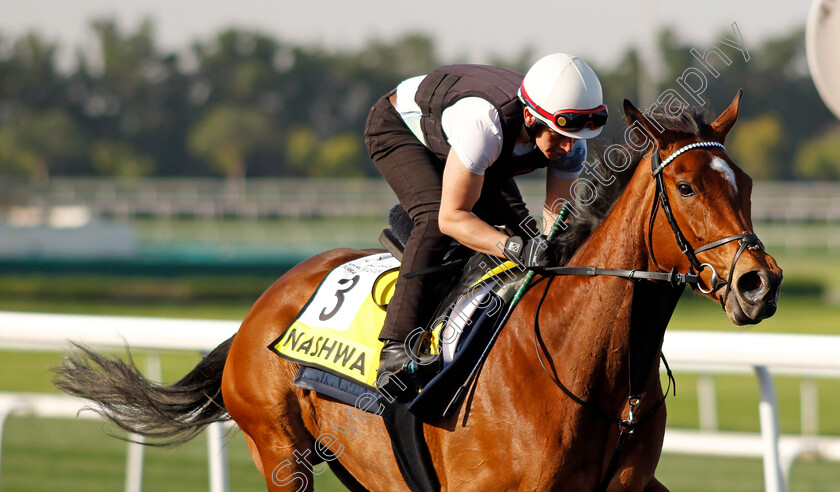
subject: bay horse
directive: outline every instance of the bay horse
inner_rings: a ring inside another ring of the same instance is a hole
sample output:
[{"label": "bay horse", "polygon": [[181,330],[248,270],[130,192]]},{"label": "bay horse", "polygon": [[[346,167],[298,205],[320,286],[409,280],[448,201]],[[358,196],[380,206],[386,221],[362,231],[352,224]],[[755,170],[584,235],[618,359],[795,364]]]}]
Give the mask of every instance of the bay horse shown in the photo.
[{"label": "bay horse", "polygon": [[[635,409],[628,400],[629,344],[635,282],[622,277],[557,276],[547,289],[531,288],[517,305],[464,400],[452,416],[422,427],[442,491],[529,490],[595,490],[606,474],[620,434],[614,423],[599,412],[627,421],[631,409],[640,417],[604,486],[611,491],[667,491],[654,475],[662,448],[666,417],[658,360],[662,337],[651,338],[641,401]],[[298,366],[266,349],[292,321],[328,272],[339,264],[370,254],[371,250],[336,249],[314,256],[289,270],[257,300],[234,337],[206,356],[191,373],[169,387],[149,383],[134,367],[85,348],[66,359],[56,384],[67,392],[92,399],[104,415],[126,430],[164,439],[157,444],[175,444],[190,438],[211,422],[232,418],[244,432],[251,454],[270,491],[313,490],[313,474],[322,472],[324,459],[350,490],[393,491],[408,490],[396,463],[386,429],[376,413],[367,413],[293,385]],[[781,269],[755,238],[750,216],[751,179],[727,155],[722,143],[737,119],[741,94],[710,124],[693,108],[642,113],[627,100],[623,106],[632,138],[601,156],[610,159],[611,180],[605,168],[593,203],[580,209],[560,239],[567,251],[563,264],[655,272],[694,272],[701,281],[691,287],[722,306],[730,320],[737,325],[755,324],[775,313],[782,276]],[[667,321],[675,304],[646,293],[644,312]],[[580,400],[602,410],[594,413],[557,389],[559,381]],[[643,149],[641,134],[650,140]],[[541,329],[537,338],[535,313]]]}]

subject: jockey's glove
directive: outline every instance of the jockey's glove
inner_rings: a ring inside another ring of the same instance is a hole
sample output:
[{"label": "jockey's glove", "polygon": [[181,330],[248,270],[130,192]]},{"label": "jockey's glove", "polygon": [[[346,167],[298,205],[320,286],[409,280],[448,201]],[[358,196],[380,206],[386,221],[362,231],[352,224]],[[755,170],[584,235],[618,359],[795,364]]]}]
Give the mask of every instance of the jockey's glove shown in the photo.
[{"label": "jockey's glove", "polygon": [[524,267],[530,269],[540,269],[551,266],[556,266],[560,255],[557,245],[540,236],[524,240],[519,236],[513,236],[508,238],[505,244],[505,253],[507,257]]}]

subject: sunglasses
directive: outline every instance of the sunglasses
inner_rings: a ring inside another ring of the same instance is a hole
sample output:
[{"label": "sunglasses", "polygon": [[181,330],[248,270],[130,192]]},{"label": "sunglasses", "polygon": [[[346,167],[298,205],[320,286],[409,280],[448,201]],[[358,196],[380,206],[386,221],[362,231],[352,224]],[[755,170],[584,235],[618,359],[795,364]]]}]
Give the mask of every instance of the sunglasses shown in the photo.
[{"label": "sunglasses", "polygon": [[584,110],[561,110],[552,114],[535,104],[527,94],[523,86],[521,93],[525,101],[529,107],[545,118],[555,123],[558,128],[568,132],[575,133],[587,128],[594,129],[601,127],[605,125],[608,117],[607,105],[602,105],[592,109]]}]

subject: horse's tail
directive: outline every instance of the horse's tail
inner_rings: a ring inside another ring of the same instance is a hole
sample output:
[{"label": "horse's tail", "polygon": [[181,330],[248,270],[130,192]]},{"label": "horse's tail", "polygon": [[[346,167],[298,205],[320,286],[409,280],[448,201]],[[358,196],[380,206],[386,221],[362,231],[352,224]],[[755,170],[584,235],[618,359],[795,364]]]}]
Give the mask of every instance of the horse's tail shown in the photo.
[{"label": "horse's tail", "polygon": [[209,424],[230,419],[222,400],[221,385],[223,369],[233,340],[233,336],[205,356],[194,369],[178,381],[168,386],[155,383],[143,376],[137,368],[129,353],[127,363],[116,356],[106,357],[82,345],[74,344],[78,350],[63,359],[62,365],[53,369],[57,374],[53,382],[60,389],[69,394],[91,400],[97,406],[88,408],[100,414],[124,430],[155,439],[144,444],[159,446],[171,446],[180,444],[191,439]]}]

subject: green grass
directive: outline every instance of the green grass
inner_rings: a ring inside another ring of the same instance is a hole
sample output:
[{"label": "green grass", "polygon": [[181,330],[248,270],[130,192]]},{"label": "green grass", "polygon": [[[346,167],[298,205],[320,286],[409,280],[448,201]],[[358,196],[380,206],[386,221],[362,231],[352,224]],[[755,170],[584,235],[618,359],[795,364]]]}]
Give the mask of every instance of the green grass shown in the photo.
[{"label": "green grass", "polygon": [[784,292],[780,298],[778,310],[774,316],[761,322],[760,324],[747,327],[738,327],[731,323],[720,305],[691,292],[685,292],[667,329],[674,330],[722,331],[742,331],[782,333],[840,334],[840,305],[831,305],[818,298],[808,297],[785,297]]},{"label": "green grass", "polygon": [[808,256],[794,255],[776,256],[779,265],[784,271],[784,277],[778,310],[774,316],[752,327],[737,327],[730,322],[720,305],[687,289],[678,305],[668,329],[674,330],[727,331],[744,330],[748,331],[781,333],[840,334],[840,301],[836,294],[840,289],[840,256],[821,254]]},{"label": "green grass", "polygon": [[112,303],[108,304],[81,304],[76,301],[56,301],[47,303],[34,299],[16,300],[0,299],[0,311],[11,311],[75,314],[111,315],[118,316],[139,316],[230,320],[243,320],[252,305],[243,303],[231,303],[219,301],[204,301],[192,303],[178,304],[169,303],[145,305]]},{"label": "green grass", "polygon": [[[99,420],[77,419],[38,419],[31,417],[12,416],[6,421],[2,444],[2,468],[0,472],[0,490],[28,492],[67,490],[92,492],[122,490],[125,477],[126,443],[112,436],[125,436],[124,432]],[[144,490],[181,492],[204,491],[208,489],[207,449],[205,433],[177,448],[145,448],[143,483]],[[51,383],[52,375],[49,368],[58,364],[62,355],[55,352],[30,352],[0,351],[0,391],[43,393],[58,393]],[[265,484],[253,463],[241,432],[235,429],[229,431],[227,448],[232,491],[265,491]],[[194,367],[201,357],[198,353],[170,351],[159,354],[162,370],[162,382],[176,381]],[[315,478],[316,489],[326,491],[345,490],[334,476],[328,472]],[[138,367],[143,368],[148,364],[145,352],[139,351],[133,354]]]},{"label": "green grass", "polygon": [[0,274],[0,298],[7,304],[16,302],[31,303],[33,299],[44,305],[93,306],[111,304],[131,306],[180,305],[198,304],[204,307],[214,304],[233,305],[248,305],[266,290],[283,271],[278,271],[276,276],[269,273],[261,275],[183,275],[175,277],[164,277],[97,274]]},{"label": "green grass", "polygon": [[[673,492],[764,492],[762,461],[757,459],[721,458],[698,456],[663,454],[656,472],[657,478]],[[789,492],[827,492],[836,491],[840,480],[840,464],[810,460],[799,460],[792,466]]]},{"label": "green grass", "polygon": [[[58,490],[97,492],[122,490],[125,474],[126,444],[106,434],[107,427],[98,421],[38,419],[12,416],[7,423],[4,441],[0,488],[7,492],[52,492]],[[673,491],[688,492],[746,492],[763,490],[763,476],[761,460],[754,459],[715,458],[666,454],[662,456],[656,476]],[[144,491],[200,492],[208,490],[208,474],[205,436],[201,435],[185,445],[171,449],[146,448],[143,477]],[[826,492],[835,490],[840,474],[840,464],[800,459],[792,468],[790,492]],[[265,490],[264,482],[252,463],[241,433],[232,430],[227,445],[231,490],[237,492]],[[316,491],[329,492],[345,490],[333,475],[326,473],[315,478]]]},{"label": "green grass", "polygon": [[784,270],[785,281],[791,280],[804,281],[808,281],[830,287],[836,288],[840,287],[840,257],[836,254],[792,255],[776,256],[779,266]]},{"label": "green grass", "polygon": [[[99,421],[11,417],[6,425],[0,488],[7,492],[51,492],[60,490],[94,492],[110,492],[124,489],[127,444],[105,433],[115,431]],[[144,452],[143,490],[161,492],[196,492],[209,490],[206,437],[202,435],[178,448],[146,448]],[[265,491],[265,483],[252,462],[241,432],[232,430],[227,445],[231,491]],[[344,490],[334,476],[327,473],[316,478],[316,489],[328,491]]]},{"label": "green grass", "polygon": [[[720,430],[759,432],[758,417],[759,391],[757,379],[752,376],[727,376],[713,377]],[[699,428],[699,420],[696,375],[675,373],[677,384],[677,396],[670,395],[667,400],[668,426],[683,428]],[[792,377],[775,377],[775,381],[778,400],[781,432],[794,434],[801,433],[800,379]],[[840,380],[817,380],[819,399],[819,433],[840,436],[840,423],[832,417],[840,414]],[[668,382],[663,379],[663,386]]]}]

